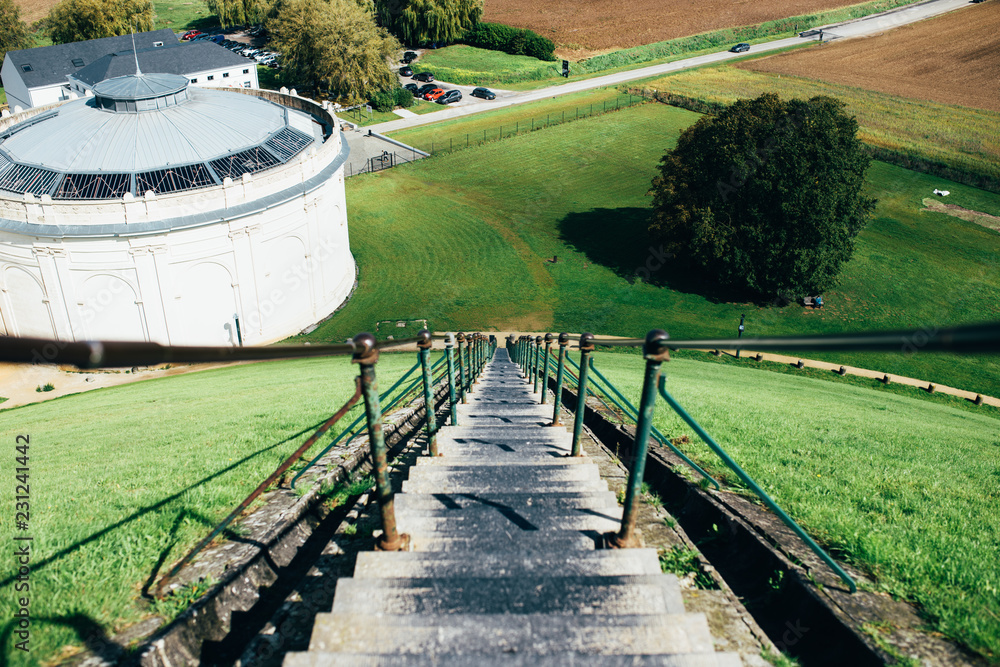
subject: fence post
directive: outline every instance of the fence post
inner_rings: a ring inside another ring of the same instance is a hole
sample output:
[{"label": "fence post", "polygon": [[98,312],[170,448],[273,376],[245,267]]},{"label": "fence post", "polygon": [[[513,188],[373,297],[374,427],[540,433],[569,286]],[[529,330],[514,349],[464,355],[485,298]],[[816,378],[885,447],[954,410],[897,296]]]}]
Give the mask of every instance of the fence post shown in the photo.
[{"label": "fence post", "polygon": [[574,423],[572,447],[572,456],[581,456],[581,451],[580,441],[586,406],[587,385],[589,365],[589,358],[594,349],[593,341],[594,335],[588,332],[581,334],[579,341],[579,348],[581,352],[580,368],[578,388],[578,398]]},{"label": "fence post", "polygon": [[455,336],[451,333],[447,333],[445,348],[446,346],[447,365],[449,388],[449,396],[451,420],[451,425],[455,426],[459,424],[456,403],[457,396],[455,378],[454,345]]},{"label": "fence post", "polygon": [[652,429],[654,412],[657,396],[657,387],[662,361],[669,359],[669,353],[666,343],[669,337],[664,330],[652,330],[647,335],[642,354],[646,360],[645,374],[638,414],[632,455],[632,461],[624,506],[624,512],[620,532],[607,536],[607,544],[613,548],[628,548],[641,546],[641,535],[637,534],[635,527],[647,454],[649,437]]},{"label": "fence post", "polygon": [[555,392],[553,416],[551,426],[561,426],[560,417],[560,410],[566,351],[568,344],[568,333],[561,333],[558,338],[558,342],[559,348],[557,366],[556,388]]},{"label": "fence post", "polygon": [[545,345],[544,351],[543,370],[541,385],[541,404],[544,405],[547,403],[547,385],[549,366],[549,357],[553,336],[551,333],[546,333],[544,337]]},{"label": "fence post", "polygon": [[357,350],[353,356],[353,362],[359,364],[362,389],[364,399],[373,467],[375,475],[376,495],[381,514],[383,533],[377,543],[376,548],[383,551],[406,550],[410,536],[398,533],[394,511],[394,497],[388,477],[387,452],[383,433],[382,416],[375,370],[375,366],[378,361],[379,353],[374,336],[368,332],[356,335],[353,340]]},{"label": "fence post", "polygon": [[458,344],[458,361],[460,380],[460,399],[462,404],[466,404],[466,375],[463,357],[463,348],[462,346],[466,339],[464,333],[459,332],[456,337]]},{"label": "fence post", "polygon": [[535,336],[535,349],[533,375],[532,381],[533,387],[533,393],[538,393],[539,387],[541,361],[542,345],[542,336]]},{"label": "fence post", "polygon": [[425,329],[418,332],[418,353],[422,368],[425,406],[425,422],[429,451],[431,456],[438,456],[438,450],[436,436],[437,430],[434,397],[434,392],[429,360],[432,341],[430,332]]}]

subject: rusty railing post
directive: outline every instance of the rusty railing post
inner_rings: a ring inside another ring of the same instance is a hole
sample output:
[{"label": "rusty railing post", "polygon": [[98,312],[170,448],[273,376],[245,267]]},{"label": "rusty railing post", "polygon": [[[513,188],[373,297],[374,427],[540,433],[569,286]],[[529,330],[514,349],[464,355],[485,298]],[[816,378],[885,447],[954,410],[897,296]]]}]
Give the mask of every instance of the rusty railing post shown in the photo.
[{"label": "rusty railing post", "polygon": [[463,344],[466,339],[464,333],[459,332],[456,337],[458,344],[458,362],[460,378],[460,385],[461,403],[466,405],[466,375],[463,351]]},{"label": "rusty railing post", "polygon": [[567,333],[561,333],[558,338],[559,351],[558,355],[556,387],[554,402],[553,418],[551,426],[561,426],[560,415],[560,410],[562,394],[562,388],[564,375],[565,359],[569,337]]},{"label": "rusty railing post", "polygon": [[451,421],[452,426],[458,425],[457,407],[456,404],[457,398],[455,377],[454,342],[455,336],[451,333],[447,333],[446,344],[447,367],[449,387],[449,398]]},{"label": "rusty railing post", "polygon": [[539,391],[540,369],[542,345],[542,336],[535,336],[535,347],[532,379],[533,389],[533,393],[537,393]]},{"label": "rusty railing post", "polygon": [[652,427],[655,406],[657,398],[657,388],[662,362],[670,358],[667,344],[668,334],[662,330],[652,330],[647,335],[642,354],[646,360],[645,374],[638,414],[633,447],[633,458],[626,492],[623,517],[620,532],[607,536],[606,543],[613,548],[628,548],[642,546],[641,536],[637,532],[635,527],[648,447],[648,442]]},{"label": "rusty railing post", "polygon": [[438,456],[436,433],[437,429],[434,396],[434,390],[429,360],[432,343],[431,333],[425,329],[418,332],[418,353],[422,369],[425,406],[425,424],[430,456]]},{"label": "rusty railing post", "polygon": [[541,404],[544,405],[547,403],[547,385],[549,369],[549,364],[550,350],[553,338],[552,333],[546,333],[544,337],[545,344],[544,351],[543,369],[541,385]]},{"label": "rusty railing post", "polygon": [[353,338],[356,348],[353,358],[354,363],[359,363],[362,392],[364,399],[376,488],[376,497],[379,505],[382,522],[383,533],[376,545],[377,549],[384,551],[405,550],[408,546],[409,536],[398,533],[394,511],[394,498],[388,475],[388,460],[383,431],[382,416],[375,367],[379,357],[379,353],[374,336],[369,333],[362,333]]},{"label": "rusty railing post", "polygon": [[578,397],[574,422],[572,449],[571,456],[581,456],[581,450],[580,442],[584,417],[586,408],[586,402],[588,378],[589,358],[594,349],[593,341],[595,336],[589,332],[581,334],[579,341],[579,348],[581,352],[580,368],[578,386]]}]

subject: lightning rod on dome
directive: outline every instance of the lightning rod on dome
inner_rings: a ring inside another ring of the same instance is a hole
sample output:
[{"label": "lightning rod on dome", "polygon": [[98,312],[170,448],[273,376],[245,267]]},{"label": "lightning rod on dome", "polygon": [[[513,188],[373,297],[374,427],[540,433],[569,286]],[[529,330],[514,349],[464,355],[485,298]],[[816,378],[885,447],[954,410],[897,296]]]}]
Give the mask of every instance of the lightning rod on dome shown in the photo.
[{"label": "lightning rod on dome", "polygon": [[133,52],[135,60],[136,68],[136,76],[143,76],[138,62],[137,52],[135,44],[134,35],[134,27],[132,27],[131,34],[132,41],[133,47]]}]

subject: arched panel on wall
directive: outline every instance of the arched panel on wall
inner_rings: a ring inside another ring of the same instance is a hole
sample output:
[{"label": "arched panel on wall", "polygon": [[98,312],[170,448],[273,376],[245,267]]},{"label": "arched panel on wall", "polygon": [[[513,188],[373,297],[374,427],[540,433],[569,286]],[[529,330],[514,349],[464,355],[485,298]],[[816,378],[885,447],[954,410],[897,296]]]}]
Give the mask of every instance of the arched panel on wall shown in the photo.
[{"label": "arched panel on wall", "polygon": [[267,259],[267,275],[261,295],[260,311],[261,315],[261,330],[266,331],[306,319],[311,319],[313,307],[310,286],[310,281],[317,278],[310,273],[317,268],[312,266],[313,258],[306,260],[304,242],[296,236],[288,236],[265,243],[264,248]]},{"label": "arched panel on wall", "polygon": [[86,279],[79,289],[78,298],[84,305],[78,306],[88,339],[105,340],[147,341],[141,308],[135,290],[131,285],[120,277],[108,274],[97,274]]},{"label": "arched panel on wall", "polygon": [[44,291],[39,279],[28,271],[19,267],[8,267],[3,274],[3,284],[6,291],[3,305],[4,309],[4,320],[10,334],[23,337],[56,338],[54,329]]},{"label": "arched panel on wall", "polygon": [[192,345],[238,345],[234,316],[238,312],[232,273],[225,267],[215,262],[202,262],[185,270],[180,279],[180,298],[176,303],[175,313],[180,316],[181,329],[184,333],[177,344]]}]

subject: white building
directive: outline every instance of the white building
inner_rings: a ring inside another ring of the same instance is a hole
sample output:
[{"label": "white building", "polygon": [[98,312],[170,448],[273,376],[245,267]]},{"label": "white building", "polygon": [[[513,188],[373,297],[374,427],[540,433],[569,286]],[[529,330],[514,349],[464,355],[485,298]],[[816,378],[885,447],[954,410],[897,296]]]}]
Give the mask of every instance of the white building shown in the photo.
[{"label": "white building", "polygon": [[10,109],[18,111],[82,96],[101,80],[136,73],[136,57],[143,72],[176,74],[185,76],[198,85],[213,87],[259,87],[255,62],[211,42],[181,43],[170,29],[134,34],[134,52],[132,35],[128,35],[6,52],[0,72]]},{"label": "white building", "polygon": [[349,247],[342,167],[349,153],[335,117],[311,101],[270,91],[201,89],[178,75],[146,74],[110,79],[94,86],[94,96],[34,109],[0,121],[0,334],[73,340],[132,340],[179,344],[261,344],[285,338],[326,317],[349,296],[355,281],[355,265]]}]

